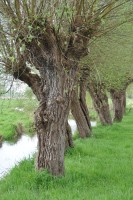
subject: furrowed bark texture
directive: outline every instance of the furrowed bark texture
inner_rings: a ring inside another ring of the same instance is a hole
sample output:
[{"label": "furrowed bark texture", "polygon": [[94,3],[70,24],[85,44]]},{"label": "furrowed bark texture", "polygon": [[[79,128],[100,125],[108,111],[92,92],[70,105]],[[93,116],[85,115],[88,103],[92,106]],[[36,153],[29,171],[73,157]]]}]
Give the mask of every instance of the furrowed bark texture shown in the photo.
[{"label": "furrowed bark texture", "polygon": [[[41,93],[40,89],[41,83],[41,78],[36,74],[32,74],[30,68],[26,67],[26,64],[24,67],[19,69],[19,71],[17,71],[17,72],[13,74],[15,79],[18,79],[26,83],[27,83],[27,85],[31,88],[37,99],[39,102],[41,99]],[[67,150],[69,147],[73,147],[73,144],[72,133],[70,125],[69,125],[67,121],[66,129],[66,133],[65,137],[66,135],[65,144]],[[22,69],[24,68],[25,70]]]},{"label": "furrowed bark texture", "polygon": [[[54,65],[53,68],[50,64],[43,74],[43,71],[42,74],[46,77],[42,80],[46,80],[45,84],[43,85],[42,83],[42,90],[43,90],[45,94],[43,99],[41,99],[39,108],[37,110],[35,115],[35,119],[37,132],[39,144],[38,146],[37,167],[38,169],[45,168],[49,171],[54,175],[63,175],[64,173],[64,160],[65,140],[65,136],[68,116],[70,108],[70,94],[71,92],[69,83],[66,77],[61,73],[65,73],[64,72],[56,71]],[[69,91],[66,92],[66,91],[69,87]]]},{"label": "furrowed bark texture", "polygon": [[94,82],[90,82],[88,85],[88,89],[90,94],[93,101],[93,103],[94,107],[98,114],[100,120],[103,126],[104,125],[111,125],[112,123],[112,121],[110,113],[108,101],[108,96],[107,98],[106,92],[103,85],[101,84],[96,83]]},{"label": "furrowed bark texture", "polygon": [[[31,41],[27,40],[23,31],[18,35],[24,43],[26,47],[25,59],[30,63],[35,66],[39,73],[39,81],[36,81],[38,77],[37,77],[28,71],[21,76],[21,80],[25,82],[30,86],[37,97],[39,101],[39,106],[35,114],[35,122],[38,139],[38,152],[36,165],[37,169],[47,169],[52,175],[59,176],[64,174],[64,159],[65,141],[66,135],[69,136],[68,144],[72,146],[72,142],[70,138],[70,128],[68,128],[67,120],[70,108],[72,95],[74,86],[75,86],[77,73],[79,69],[78,63],[80,59],[88,54],[88,49],[87,44],[89,39],[88,35],[89,33],[86,28],[79,29],[78,27],[82,27],[82,22],[79,23],[75,20],[70,30],[74,33],[69,36],[68,43],[67,47],[61,48],[62,38],[58,34],[53,27],[51,22],[45,21],[45,24],[40,23],[40,19],[37,21],[33,22],[32,29],[33,27],[33,34],[36,35]],[[40,26],[39,31],[35,28]],[[35,81],[35,85],[30,83]],[[78,35],[77,30],[79,30]],[[43,29],[41,32],[41,28]]]},{"label": "furrowed bark texture", "polygon": [[126,107],[126,90],[119,91],[117,90],[111,89],[110,92],[113,104],[114,115],[113,120],[119,122],[121,122],[123,118],[124,113],[125,115]]},{"label": "furrowed bark texture", "polygon": [[[38,47],[36,40],[30,47],[30,52],[32,52],[30,57],[40,73],[41,82],[40,91],[40,101],[39,106],[35,114],[35,123],[37,132],[38,140],[38,152],[36,161],[36,165],[37,169],[46,169],[53,175],[57,176],[64,175],[64,157],[66,134],[66,130],[68,126],[67,121],[70,108],[72,92],[74,85],[76,77],[77,63],[71,60],[63,57],[61,53],[53,30],[48,26],[47,29],[47,35],[43,38],[43,42],[41,41]],[[67,136],[70,135],[70,128],[67,132]],[[72,145],[72,141],[69,141],[69,145]]]},{"label": "furrowed bark texture", "polygon": [[43,79],[41,80],[45,80],[45,81],[44,85],[42,82],[42,90],[44,93],[44,98],[41,99],[39,108],[36,112],[35,118],[39,144],[38,154],[37,161],[37,167],[38,169],[45,168],[49,170],[53,175],[63,175],[64,173],[64,160],[65,140],[65,136],[68,116],[70,108],[71,92],[73,91],[71,90],[73,82],[70,78],[72,74],[66,75],[64,71],[63,70],[61,71],[56,68],[59,66],[55,66],[56,61],[53,61],[49,66],[42,69],[42,73]]}]

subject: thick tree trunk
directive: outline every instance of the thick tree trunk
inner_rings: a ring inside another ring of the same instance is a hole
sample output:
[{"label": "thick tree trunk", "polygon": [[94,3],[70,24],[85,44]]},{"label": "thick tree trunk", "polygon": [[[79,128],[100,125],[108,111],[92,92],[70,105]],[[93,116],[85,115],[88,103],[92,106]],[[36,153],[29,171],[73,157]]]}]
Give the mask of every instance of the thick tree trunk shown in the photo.
[{"label": "thick tree trunk", "polygon": [[[52,49],[49,49],[48,53],[43,58],[42,56],[38,57],[38,60],[35,60],[35,66],[39,63],[38,67],[40,72],[41,81],[40,96],[40,104],[35,114],[35,123],[37,132],[38,140],[38,152],[36,165],[37,169],[47,169],[52,175],[59,176],[64,174],[64,161],[65,141],[66,135],[67,123],[71,102],[71,98],[74,85],[76,78],[76,72],[77,68],[75,63],[69,61],[63,58],[56,44],[53,44]],[[70,137],[70,129],[67,133]],[[33,49],[33,53],[36,51],[36,49]],[[66,72],[65,68],[69,70]],[[66,66],[64,68],[61,66]],[[70,146],[71,141],[69,141]]]},{"label": "thick tree trunk", "polygon": [[[64,173],[64,158],[65,140],[65,129],[66,127],[64,122],[64,118],[67,116],[63,116],[60,105],[56,105],[56,107],[51,106],[51,108],[47,109],[46,105],[41,105],[43,106],[40,106],[36,113],[36,124],[38,139],[38,152],[37,161],[36,165],[37,169],[48,169],[49,172],[54,175],[63,175]],[[50,110],[49,114],[51,115],[44,114]],[[54,117],[55,112],[59,113]],[[62,118],[62,120],[59,119]]]},{"label": "thick tree trunk", "polygon": [[[69,76],[65,77],[65,73],[57,70],[54,67],[52,70],[50,65],[45,72],[44,76],[45,76],[44,80],[46,80],[44,85],[43,83],[42,86],[42,90],[44,93],[44,98],[40,100],[40,105],[36,112],[35,116],[35,120],[38,138],[38,149],[37,164],[36,162],[37,169],[44,169],[42,168],[48,169],[49,172],[54,175],[63,175],[64,173],[64,156],[65,146],[66,126],[68,131],[68,126],[67,121],[70,108],[71,96],[71,90],[72,82],[68,81]],[[68,132],[67,130],[67,135],[68,135],[70,139],[70,127]],[[69,145],[72,145],[72,141],[69,141]]]},{"label": "thick tree trunk", "polygon": [[[31,88],[37,99],[39,102],[41,99],[41,94],[42,96],[40,88],[41,84],[41,78],[37,75],[31,73],[31,69],[27,67],[26,68],[26,63],[24,67],[25,69],[25,73],[23,73],[23,69],[21,69],[20,67],[19,72],[14,73],[14,78],[18,78],[19,80],[23,81]],[[66,135],[65,141],[65,145],[67,150],[69,147],[73,147],[73,142],[71,128],[69,124],[68,125],[68,121],[66,127],[66,132],[65,137]]]},{"label": "thick tree trunk", "polygon": [[82,56],[87,55],[88,51],[87,44],[88,38],[84,36],[86,33],[86,31],[82,33],[83,36],[77,36],[76,41],[72,35],[68,43],[68,47],[63,49],[61,47],[60,38],[56,35],[56,31],[50,24],[48,20],[46,20],[45,25],[45,31],[43,31],[41,35],[39,32],[37,39],[32,40],[32,42],[27,42],[26,47],[28,50],[26,55],[28,58],[30,63],[32,63],[40,73],[41,83],[39,96],[40,100],[39,106],[35,114],[35,122],[38,139],[38,152],[36,165],[37,169],[46,169],[53,175],[59,176],[64,174],[64,162],[65,140],[67,121],[70,108],[73,90],[76,80],[78,69],[78,62]]},{"label": "thick tree trunk", "polygon": [[110,113],[108,101],[108,96],[107,98],[106,92],[104,88],[105,87],[101,85],[103,84],[99,84],[97,83],[92,82],[88,84],[88,86],[89,92],[92,98],[95,110],[96,110],[99,116],[100,122],[101,120],[102,125],[111,125],[112,123],[112,121]]},{"label": "thick tree trunk", "polygon": [[117,90],[111,89],[110,92],[113,104],[114,115],[113,120],[119,122],[121,122],[123,118],[124,113],[125,115],[126,107],[126,90],[119,91]]},{"label": "thick tree trunk", "polygon": [[83,85],[81,85],[80,90],[80,99],[78,96],[78,89],[74,89],[76,90],[73,92],[73,96],[71,106],[71,110],[72,114],[76,121],[77,126],[80,137],[83,138],[91,136],[91,126],[90,121],[89,114],[85,99],[86,91],[86,90],[81,90],[81,88],[83,89]]},{"label": "thick tree trunk", "polygon": [[[38,81],[34,75],[33,76],[27,68],[28,73],[20,76],[20,79],[25,81],[32,89],[40,103],[39,107],[35,114],[35,122],[38,139],[38,152],[36,164],[37,169],[47,169],[51,174],[56,175],[64,175],[64,159],[65,141],[66,135],[70,137],[70,126],[68,131],[68,126],[67,122],[70,106],[70,94],[64,92],[68,88],[69,91],[70,86],[68,81],[64,74],[58,71],[55,66],[51,64],[46,69],[42,68],[41,78],[37,77],[40,80]],[[73,144],[69,141],[68,145]],[[34,79],[36,81],[33,81],[33,77]],[[16,76],[16,74],[13,75]]]}]

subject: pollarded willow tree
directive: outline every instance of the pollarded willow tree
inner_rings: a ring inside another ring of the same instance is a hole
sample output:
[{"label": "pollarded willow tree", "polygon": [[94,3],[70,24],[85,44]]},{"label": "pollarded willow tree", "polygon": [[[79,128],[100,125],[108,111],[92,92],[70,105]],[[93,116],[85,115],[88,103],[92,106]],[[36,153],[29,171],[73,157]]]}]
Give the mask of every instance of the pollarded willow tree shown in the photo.
[{"label": "pollarded willow tree", "polygon": [[[124,4],[124,6],[122,9],[118,9],[117,12],[114,12],[113,15],[109,16],[106,18],[102,19],[103,21],[102,26],[104,27],[103,30],[97,33],[96,37],[92,37],[90,41],[91,44],[89,45],[91,50],[91,55],[87,56],[82,60],[81,65],[83,66],[80,74],[79,83],[79,93],[78,91],[77,93],[75,89],[74,99],[72,102],[72,113],[77,123],[78,131],[81,137],[85,137],[91,135],[91,126],[90,122],[89,113],[85,102],[86,90],[90,90],[89,91],[93,100],[93,103],[95,108],[98,113],[100,120],[103,125],[111,125],[112,123],[111,114],[110,114],[106,85],[100,76],[100,80],[98,75],[102,73],[97,72],[100,70],[98,66],[99,64],[98,62],[101,62],[101,55],[104,60],[104,64],[106,61],[106,55],[111,58],[111,50],[109,53],[105,52],[107,48],[104,47],[109,47],[110,43],[112,48],[112,44],[111,43],[113,38],[116,38],[114,33],[114,29],[115,31],[120,25],[120,30],[118,31],[117,36],[119,36],[119,33],[122,25],[127,23],[129,21],[133,21],[132,18],[132,14],[130,20],[127,16],[132,13],[130,12],[126,12],[127,10],[130,11],[129,6],[132,10],[132,4]],[[132,35],[130,31],[130,34],[129,33],[124,37],[128,37],[130,36],[128,35]],[[117,42],[119,43],[120,41],[118,37],[117,38]],[[112,40],[108,43],[107,39]],[[99,41],[101,41],[100,45],[99,46]],[[105,71],[108,71],[107,67]],[[104,41],[104,46],[102,43]],[[115,44],[118,44],[116,42],[115,40]],[[100,50],[102,52],[99,54]],[[130,40],[127,41],[130,43]],[[124,13],[123,15],[123,11],[124,9]],[[105,42],[104,40],[104,36],[105,38]],[[115,49],[115,45],[113,46]],[[100,67],[101,67],[101,63],[100,63]]]},{"label": "pollarded willow tree", "polygon": [[73,0],[69,1],[63,0],[51,0],[47,1],[43,0],[0,0],[0,6],[1,19],[0,28],[0,60],[5,69],[5,72],[10,74],[16,78],[21,80],[29,85],[40,102],[38,108],[35,113],[35,122],[38,138],[38,152],[36,165],[37,169],[46,169],[54,175],[64,175],[64,160],[65,138],[65,134],[70,107],[74,89],[77,82],[77,78],[80,71],[79,61],[88,54],[89,40],[100,31],[102,21],[111,11],[114,13],[116,8],[118,9],[126,3],[133,2],[129,0],[117,0],[89,1],[83,0],[79,1]]},{"label": "pollarded willow tree", "polygon": [[88,77],[89,81],[88,88],[93,100],[94,106],[99,115],[100,121],[104,124],[110,124],[111,120],[108,101],[107,90],[111,95],[113,106],[114,115],[113,117],[113,121],[121,121],[125,112],[126,104],[126,89],[129,84],[133,81],[133,60],[132,53],[133,55],[132,46],[133,41],[132,30],[132,22],[127,22],[129,23],[125,23],[116,29],[100,38],[96,40],[92,45],[91,51],[88,59],[88,63],[91,67],[90,73]]}]

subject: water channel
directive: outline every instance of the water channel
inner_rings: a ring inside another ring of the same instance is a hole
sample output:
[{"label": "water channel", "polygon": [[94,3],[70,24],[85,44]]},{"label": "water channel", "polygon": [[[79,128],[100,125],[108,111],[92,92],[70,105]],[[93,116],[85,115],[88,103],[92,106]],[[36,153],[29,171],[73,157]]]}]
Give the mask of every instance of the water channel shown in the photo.
[{"label": "water channel", "polygon": [[[18,142],[14,144],[9,144],[11,143],[5,142],[3,143],[1,148],[0,149],[0,179],[10,171],[15,165],[19,164],[20,161],[24,159],[32,157],[32,156],[37,150],[37,136],[35,135],[34,137],[30,137],[26,135],[23,135]],[[72,130],[73,135],[77,128],[76,124],[74,120],[69,120],[69,123],[72,129]],[[96,126],[96,122],[91,122],[92,127],[93,126]]]}]

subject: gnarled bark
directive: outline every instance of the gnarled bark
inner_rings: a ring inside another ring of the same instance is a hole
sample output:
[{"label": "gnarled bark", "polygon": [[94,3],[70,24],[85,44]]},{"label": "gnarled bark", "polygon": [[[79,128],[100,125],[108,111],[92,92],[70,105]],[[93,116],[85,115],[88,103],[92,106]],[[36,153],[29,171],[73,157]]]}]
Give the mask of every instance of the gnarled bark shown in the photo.
[{"label": "gnarled bark", "polygon": [[[35,119],[39,145],[38,152],[37,161],[36,163],[37,169],[41,169],[45,168],[46,169],[54,175],[63,175],[64,173],[64,160],[65,142],[65,138],[66,126],[69,112],[70,108],[71,91],[69,82],[68,81],[68,75],[66,78],[64,72],[58,71],[55,68],[55,66],[49,66],[42,75],[45,76],[42,80],[46,80],[44,85],[42,85],[42,89],[44,92],[44,98],[40,100],[40,105],[36,112],[35,117]],[[64,91],[69,90],[66,92]]]},{"label": "gnarled bark", "polygon": [[[36,165],[37,169],[46,169],[53,175],[59,176],[64,174],[64,161],[65,139],[67,121],[71,103],[72,93],[74,86],[76,82],[76,78],[78,69],[78,62],[81,57],[85,56],[88,52],[88,48],[87,44],[90,37],[85,37],[89,32],[84,28],[78,33],[75,38],[71,33],[68,43],[67,48],[61,48],[61,43],[62,41],[53,27],[47,19],[44,26],[38,21],[34,23],[33,28],[36,27],[36,23],[41,28],[46,30],[40,33],[40,28],[38,33],[36,28],[35,31],[36,37],[32,41],[24,40],[24,43],[26,47],[26,50],[24,55],[26,60],[30,63],[33,64],[40,74],[39,86],[32,85],[31,86],[35,93],[39,92],[38,96],[39,102],[39,106],[35,114],[35,122],[38,139],[38,152]],[[27,74],[25,73],[24,81],[30,86],[29,77],[27,82]],[[78,26],[78,24],[72,28],[72,32],[75,33]],[[20,37],[23,38],[23,32],[21,32]],[[35,90],[38,86],[40,90]],[[34,79],[36,77],[30,76]],[[79,28],[81,25],[79,23]]]},{"label": "gnarled bark", "polygon": [[[23,68],[20,68],[19,71],[15,72],[13,73],[15,74],[13,74],[15,78],[25,82],[32,90],[36,97],[37,97],[38,101],[41,101],[42,92],[41,89],[41,78],[37,75],[35,75],[31,73],[31,69],[27,67],[26,66],[25,64],[24,69],[26,70],[23,70]],[[65,135],[65,145],[66,149],[69,147],[73,147],[73,143],[72,138],[71,128],[68,123],[68,121],[65,129],[66,130]],[[43,107],[45,113],[45,106],[44,108]],[[44,128],[45,130],[45,127]]]},{"label": "gnarled bark", "polygon": [[[41,95],[42,95],[41,91],[40,87],[41,89],[41,80],[40,76],[36,74],[32,74],[31,71],[31,69],[26,66],[26,63],[24,67],[25,69],[23,72],[23,68],[20,68],[19,71],[13,73],[14,77],[14,78],[18,79],[24,82],[31,88],[37,99],[39,102],[41,99]],[[73,147],[73,143],[71,127],[70,126],[67,121],[66,129],[65,138],[65,148],[68,149],[69,147]]]},{"label": "gnarled bark", "polygon": [[106,92],[104,87],[101,83],[89,82],[88,86],[89,92],[93,101],[93,103],[94,107],[98,114],[100,120],[103,126],[104,125],[111,125],[112,123],[112,121],[110,113],[108,101],[108,96],[107,98]]},{"label": "gnarled bark", "polygon": [[126,110],[126,89],[124,90],[118,91],[120,90],[111,89],[110,92],[113,104],[114,115],[113,120],[119,122],[121,122],[123,118],[123,116]]},{"label": "gnarled bark", "polygon": [[55,33],[52,28],[48,24],[47,29],[47,34],[43,44],[41,41],[41,46],[38,46],[38,42],[33,43],[30,47],[30,52],[33,52],[30,56],[33,61],[34,65],[36,66],[40,73],[41,83],[41,96],[39,106],[35,114],[35,123],[37,132],[38,140],[38,152],[36,165],[37,169],[47,169],[52,175],[59,176],[64,174],[64,162],[65,140],[66,128],[68,116],[70,108],[72,92],[76,78],[77,63],[68,59],[62,55],[58,46],[58,42],[56,40]]}]

